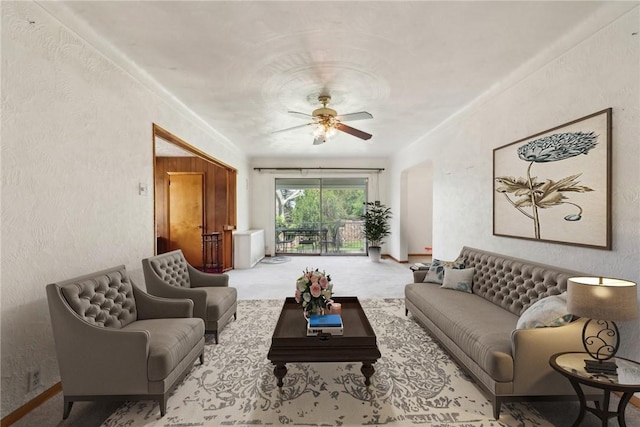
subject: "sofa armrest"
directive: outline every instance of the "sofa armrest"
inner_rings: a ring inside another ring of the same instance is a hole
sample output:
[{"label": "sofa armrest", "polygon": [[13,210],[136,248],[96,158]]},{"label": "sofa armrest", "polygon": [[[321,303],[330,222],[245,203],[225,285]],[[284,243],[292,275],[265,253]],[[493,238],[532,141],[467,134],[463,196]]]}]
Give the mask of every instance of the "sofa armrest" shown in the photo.
[{"label": "sofa armrest", "polygon": [[228,287],[229,280],[229,276],[226,274],[209,273],[205,273],[192,267],[189,265],[187,266],[192,289],[193,288],[204,287]]},{"label": "sofa armrest", "polygon": [[167,298],[151,295],[141,290],[134,282],[133,285],[134,297],[136,301],[136,307],[138,315],[138,319],[179,318],[184,318],[193,317],[194,304],[192,300],[187,298],[179,299]]},{"label": "sofa armrest", "polygon": [[428,271],[429,270],[423,269],[425,270],[414,270],[413,273],[413,279],[414,279],[413,283],[420,283],[424,282],[424,278],[425,278]]},{"label": "sofa armrest", "polygon": [[176,287],[169,285],[163,283],[160,289],[159,296],[172,299],[183,299],[187,298],[193,301],[193,317],[198,317],[206,320],[207,304],[207,292],[203,289]]},{"label": "sofa armrest", "polygon": [[[553,370],[549,364],[550,357],[554,354],[562,352],[584,352],[582,341],[582,330],[586,319],[579,319],[566,325],[554,327],[514,330],[512,334],[512,351],[514,363],[514,394],[529,394],[533,391],[542,390],[547,394],[550,389],[557,390],[557,394],[572,394],[573,390],[569,381]],[[557,386],[550,386],[550,384],[557,384]]]}]

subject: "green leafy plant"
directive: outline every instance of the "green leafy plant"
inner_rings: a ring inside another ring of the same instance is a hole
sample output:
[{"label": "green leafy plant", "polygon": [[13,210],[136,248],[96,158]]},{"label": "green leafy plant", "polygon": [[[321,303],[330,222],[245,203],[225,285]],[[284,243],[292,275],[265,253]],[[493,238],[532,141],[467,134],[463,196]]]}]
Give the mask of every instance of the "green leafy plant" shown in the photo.
[{"label": "green leafy plant", "polygon": [[379,247],[383,244],[383,239],[390,234],[390,229],[389,220],[392,216],[391,209],[381,204],[374,202],[367,202],[365,213],[360,217],[364,222],[364,233],[369,247]]}]

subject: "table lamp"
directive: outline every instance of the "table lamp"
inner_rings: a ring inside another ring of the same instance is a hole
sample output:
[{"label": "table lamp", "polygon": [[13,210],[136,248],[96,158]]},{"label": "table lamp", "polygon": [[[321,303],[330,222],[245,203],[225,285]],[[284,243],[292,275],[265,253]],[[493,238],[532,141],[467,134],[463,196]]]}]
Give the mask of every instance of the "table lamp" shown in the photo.
[{"label": "table lamp", "polygon": [[619,332],[615,321],[626,321],[635,319],[638,314],[636,283],[624,280],[599,277],[574,277],[568,279],[567,292],[567,311],[576,316],[588,318],[583,328],[582,337],[584,348],[593,360],[585,360],[585,370],[590,373],[601,374],[615,374],[617,369],[615,362],[610,361],[615,355],[619,348],[620,342]]}]

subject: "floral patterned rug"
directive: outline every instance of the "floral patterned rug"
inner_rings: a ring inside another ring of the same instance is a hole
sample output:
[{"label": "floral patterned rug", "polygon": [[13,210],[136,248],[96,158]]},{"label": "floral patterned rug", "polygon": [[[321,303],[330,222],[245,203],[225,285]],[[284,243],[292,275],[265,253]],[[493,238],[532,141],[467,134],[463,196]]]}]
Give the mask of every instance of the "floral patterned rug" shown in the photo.
[{"label": "floral patterned rug", "polygon": [[238,317],[222,331],[218,346],[209,336],[205,348],[205,364],[195,366],[169,398],[166,415],[160,419],[159,408],[153,401],[127,402],[106,420],[102,427],[129,426],[240,426],[289,425],[322,426],[389,425],[402,426],[418,424],[442,427],[537,426],[552,426],[525,403],[503,404],[500,421],[493,420],[491,403],[412,317],[404,315],[404,301],[400,299],[370,299],[360,301],[377,336],[382,357],[374,365],[375,371],[369,389],[364,384],[364,378],[360,371],[361,364],[343,363],[288,364],[282,392],[277,388],[272,365],[266,358],[271,338],[283,301],[269,300],[238,300]]}]

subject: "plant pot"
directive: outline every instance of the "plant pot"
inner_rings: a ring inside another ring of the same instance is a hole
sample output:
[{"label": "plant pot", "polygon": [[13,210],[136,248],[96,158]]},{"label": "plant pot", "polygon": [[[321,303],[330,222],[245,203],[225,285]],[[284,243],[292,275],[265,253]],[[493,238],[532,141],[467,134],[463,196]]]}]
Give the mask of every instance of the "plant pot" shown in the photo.
[{"label": "plant pot", "polygon": [[370,261],[375,262],[380,262],[381,256],[381,247],[369,247],[368,250],[368,254]]}]

